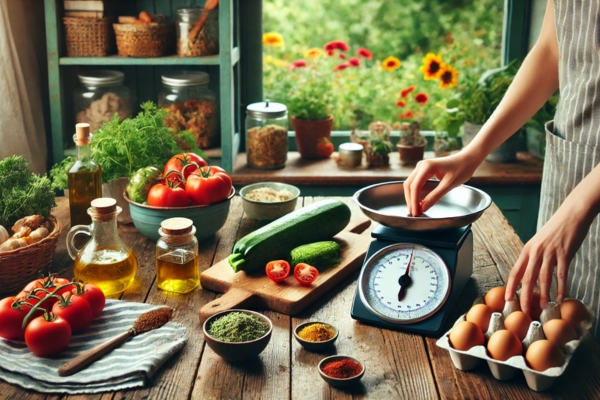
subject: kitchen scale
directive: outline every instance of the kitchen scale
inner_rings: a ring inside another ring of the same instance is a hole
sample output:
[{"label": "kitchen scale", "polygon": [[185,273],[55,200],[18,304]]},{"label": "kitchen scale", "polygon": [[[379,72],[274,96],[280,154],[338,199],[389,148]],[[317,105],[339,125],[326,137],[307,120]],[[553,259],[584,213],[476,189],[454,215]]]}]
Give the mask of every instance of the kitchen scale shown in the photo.
[{"label": "kitchen scale", "polygon": [[[380,224],[373,230],[372,235],[376,240],[371,243],[361,270],[351,312],[352,318],[367,323],[381,326],[386,328],[437,337],[446,330],[446,322],[472,273],[473,263],[473,236],[471,225],[491,203],[489,196],[480,190],[464,185],[451,190],[422,217],[409,217],[404,199],[402,182],[388,182],[370,186],[360,190],[354,196],[355,201],[367,216]],[[423,197],[437,186],[438,181],[427,181],[422,191]]]}]

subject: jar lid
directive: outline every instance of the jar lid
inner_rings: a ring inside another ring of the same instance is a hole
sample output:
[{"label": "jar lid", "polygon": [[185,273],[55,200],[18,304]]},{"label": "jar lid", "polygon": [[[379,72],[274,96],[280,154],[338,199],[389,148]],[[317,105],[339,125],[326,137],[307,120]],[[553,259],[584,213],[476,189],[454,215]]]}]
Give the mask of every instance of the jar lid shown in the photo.
[{"label": "jar lid", "polygon": [[91,71],[86,71],[78,73],[78,78],[80,82],[84,84],[95,85],[106,85],[113,84],[122,83],[124,79],[124,73],[120,71],[110,70],[95,70]]},{"label": "jar lid", "polygon": [[162,75],[161,78],[163,84],[174,87],[179,87],[194,86],[206,84],[210,83],[210,78],[209,74],[204,72],[198,71],[184,71],[168,74]]},{"label": "jar lid", "polygon": [[99,214],[107,214],[114,213],[117,209],[117,203],[116,199],[110,198],[99,198],[92,200],[91,205],[93,211]]},{"label": "jar lid", "polygon": [[187,218],[179,217],[163,220],[161,223],[161,228],[164,234],[175,235],[189,233],[192,231],[193,225],[193,221]]},{"label": "jar lid", "polygon": [[285,116],[287,109],[286,105],[279,103],[266,101],[266,102],[253,103],[247,106],[246,114],[250,116],[262,118],[276,118]]},{"label": "jar lid", "polygon": [[358,153],[362,152],[364,147],[361,144],[353,142],[347,142],[339,145],[339,151],[351,153]]}]

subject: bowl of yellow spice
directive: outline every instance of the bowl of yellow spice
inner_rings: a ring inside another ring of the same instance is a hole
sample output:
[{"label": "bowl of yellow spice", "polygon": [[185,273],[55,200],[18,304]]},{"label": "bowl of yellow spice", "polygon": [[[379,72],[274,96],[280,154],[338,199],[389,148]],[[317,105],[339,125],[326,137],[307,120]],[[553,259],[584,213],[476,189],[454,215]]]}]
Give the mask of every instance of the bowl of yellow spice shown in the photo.
[{"label": "bowl of yellow spice", "polygon": [[293,330],[294,336],[296,339],[306,350],[319,352],[326,349],[333,345],[338,336],[338,329],[331,325],[323,322],[314,321],[310,322],[307,322],[300,324]]}]

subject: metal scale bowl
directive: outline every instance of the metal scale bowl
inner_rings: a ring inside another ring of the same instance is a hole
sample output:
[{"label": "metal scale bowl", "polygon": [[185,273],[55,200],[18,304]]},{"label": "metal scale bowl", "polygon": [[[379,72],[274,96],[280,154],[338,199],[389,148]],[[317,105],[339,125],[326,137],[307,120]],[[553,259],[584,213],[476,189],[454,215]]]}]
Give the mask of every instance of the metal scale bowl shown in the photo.
[{"label": "metal scale bowl", "polygon": [[[465,185],[452,189],[421,217],[409,217],[404,195],[403,183],[398,181],[371,185],[356,192],[353,198],[366,216],[380,224],[371,233],[376,240],[370,246],[361,270],[351,314],[354,319],[392,329],[433,336],[441,334],[451,310],[464,288],[472,273],[473,263],[473,237],[471,226],[491,204],[491,198],[481,190]],[[427,181],[422,190],[422,196],[426,196],[438,185],[440,181]]]}]

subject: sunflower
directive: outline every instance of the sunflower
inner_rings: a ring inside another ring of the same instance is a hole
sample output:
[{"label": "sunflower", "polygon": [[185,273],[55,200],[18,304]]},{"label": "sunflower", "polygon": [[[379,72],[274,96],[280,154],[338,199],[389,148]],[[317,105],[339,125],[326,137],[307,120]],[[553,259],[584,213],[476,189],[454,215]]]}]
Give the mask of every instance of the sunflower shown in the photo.
[{"label": "sunflower", "polygon": [[323,54],[323,51],[321,49],[317,48],[312,48],[308,50],[307,50],[304,55],[307,58],[315,58]]},{"label": "sunflower", "polygon": [[284,40],[282,35],[278,33],[274,32],[263,33],[263,44],[267,46],[282,47],[284,46]]},{"label": "sunflower", "polygon": [[389,72],[393,71],[401,66],[401,63],[399,59],[395,57],[391,56],[389,56],[384,60],[382,64],[384,69]]},{"label": "sunflower", "polygon": [[424,59],[423,64],[420,68],[420,70],[423,74],[425,80],[431,80],[438,79],[444,66],[441,55],[437,55],[432,53],[428,53]]},{"label": "sunflower", "polygon": [[458,82],[458,76],[459,72],[454,68],[448,65],[444,65],[439,75],[440,85],[441,88],[444,89],[456,87]]}]

